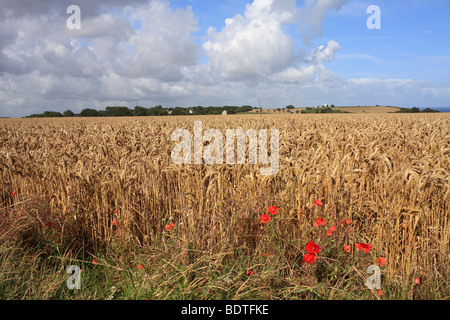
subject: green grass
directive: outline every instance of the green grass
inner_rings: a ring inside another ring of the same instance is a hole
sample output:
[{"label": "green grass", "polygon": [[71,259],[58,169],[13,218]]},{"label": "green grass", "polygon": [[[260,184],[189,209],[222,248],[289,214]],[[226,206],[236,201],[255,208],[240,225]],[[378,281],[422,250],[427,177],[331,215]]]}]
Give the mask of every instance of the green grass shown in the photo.
[{"label": "green grass", "polygon": [[[320,244],[322,249],[314,265],[302,263],[305,243],[300,243],[296,237],[289,237],[283,231],[284,220],[275,215],[268,225],[262,226],[262,232],[254,234],[256,241],[253,245],[236,247],[217,253],[191,248],[187,250],[177,237],[176,231],[164,234],[160,241],[147,247],[130,247],[117,243],[94,253],[82,251],[75,252],[60,247],[57,241],[42,241],[51,239],[56,240],[55,235],[47,231],[37,231],[34,235],[41,246],[30,246],[30,241],[18,243],[7,241],[0,243],[0,299],[30,299],[125,300],[129,299],[170,300],[289,300],[305,299],[309,300],[426,299],[449,299],[448,275],[434,274],[419,285],[414,284],[414,274],[403,278],[399,275],[390,275],[382,267],[382,297],[378,296],[377,291],[368,289],[365,284],[367,266],[373,264],[377,256],[375,251],[364,253],[353,248],[351,253],[344,253],[342,245],[349,242],[353,236],[352,226],[339,227],[332,237],[324,236],[325,229],[315,228],[308,231],[308,235]],[[81,268],[81,290],[68,290],[67,281],[70,275],[65,272],[70,264]],[[251,269],[252,275],[247,274]]]}]

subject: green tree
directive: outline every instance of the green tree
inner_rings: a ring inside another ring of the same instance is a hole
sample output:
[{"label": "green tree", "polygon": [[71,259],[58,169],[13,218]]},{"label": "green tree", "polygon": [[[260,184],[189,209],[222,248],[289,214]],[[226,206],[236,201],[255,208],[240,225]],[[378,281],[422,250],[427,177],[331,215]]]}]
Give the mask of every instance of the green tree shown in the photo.
[{"label": "green tree", "polygon": [[115,107],[110,106],[106,107],[105,113],[104,115],[108,117],[115,117],[126,116],[130,116],[132,115],[132,111],[127,107],[125,106],[121,106]]},{"label": "green tree", "polygon": [[135,107],[132,113],[133,116],[148,116],[150,114],[148,109],[141,106],[135,106]]},{"label": "green tree", "polygon": [[73,117],[76,115],[70,110],[66,110],[65,112],[64,110],[63,116],[66,117]]},{"label": "green tree", "polygon": [[41,115],[44,117],[61,117],[63,116],[60,112],[50,111],[46,111]]},{"label": "green tree", "polygon": [[99,113],[97,110],[89,108],[85,108],[80,112],[80,116],[83,117],[96,117],[100,114]]}]

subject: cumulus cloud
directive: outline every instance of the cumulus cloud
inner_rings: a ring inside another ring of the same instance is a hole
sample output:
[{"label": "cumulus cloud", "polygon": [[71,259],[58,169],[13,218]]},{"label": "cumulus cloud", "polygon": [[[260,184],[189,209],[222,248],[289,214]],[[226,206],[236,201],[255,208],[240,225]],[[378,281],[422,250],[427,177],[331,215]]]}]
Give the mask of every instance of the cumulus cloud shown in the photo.
[{"label": "cumulus cloud", "polygon": [[244,16],[238,15],[225,21],[226,25],[220,32],[210,32],[210,39],[203,46],[211,65],[224,77],[228,79],[239,79],[270,75],[287,67],[292,63],[295,44],[293,38],[282,31],[282,26],[291,23],[296,11],[295,1],[287,0],[255,0],[251,5],[247,5]]},{"label": "cumulus cloud", "polygon": [[328,12],[333,11],[337,11],[341,9],[347,2],[347,0],[306,0],[304,7],[298,10],[299,25],[299,29],[303,35],[303,40],[307,43],[313,38],[318,36],[322,36],[323,32],[322,26]]},{"label": "cumulus cloud", "polygon": [[143,6],[133,9],[131,15],[131,20],[140,22],[141,28],[133,33],[114,61],[114,70],[119,74],[128,77],[154,77],[162,80],[173,81],[177,81],[182,80],[181,67],[195,65],[197,62],[199,51],[199,46],[192,38],[191,33],[197,31],[197,22],[190,6],[189,8],[172,11],[168,2],[152,2],[147,6]]}]

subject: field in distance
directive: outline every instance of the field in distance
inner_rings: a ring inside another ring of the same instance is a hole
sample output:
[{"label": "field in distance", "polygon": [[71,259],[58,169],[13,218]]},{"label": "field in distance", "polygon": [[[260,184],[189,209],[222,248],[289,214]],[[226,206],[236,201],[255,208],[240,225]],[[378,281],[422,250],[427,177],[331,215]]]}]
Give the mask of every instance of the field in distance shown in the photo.
[{"label": "field in distance", "polygon": [[[400,110],[401,108],[397,107],[385,106],[343,106],[339,107],[335,107],[331,109],[338,110],[351,113],[390,113],[395,112]],[[290,112],[296,114],[296,110],[305,110],[307,109],[302,107],[284,111],[280,107],[280,111],[276,109],[263,109],[263,113],[274,113],[276,114],[281,113],[285,113]],[[257,109],[255,109],[250,112],[253,113],[257,113],[260,111]]]}]

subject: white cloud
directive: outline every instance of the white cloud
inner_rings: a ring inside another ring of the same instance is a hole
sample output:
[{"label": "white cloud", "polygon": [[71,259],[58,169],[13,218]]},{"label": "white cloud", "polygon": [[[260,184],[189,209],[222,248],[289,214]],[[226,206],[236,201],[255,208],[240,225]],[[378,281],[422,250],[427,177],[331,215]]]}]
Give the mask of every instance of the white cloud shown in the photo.
[{"label": "white cloud", "polygon": [[343,5],[347,3],[347,0],[306,0],[304,8],[299,9],[298,14],[300,23],[299,27],[304,37],[304,40],[307,44],[312,37],[322,36],[323,32],[322,26],[328,12],[333,11],[337,11],[341,9]]},{"label": "white cloud", "polygon": [[238,15],[225,21],[226,25],[220,32],[209,31],[210,39],[203,46],[209,59],[209,63],[226,79],[242,79],[268,75],[278,72],[291,65],[294,57],[295,44],[292,37],[283,32],[282,26],[292,22],[296,11],[295,1],[285,0],[276,1],[272,0],[255,0],[251,5],[247,5],[244,16]]}]

